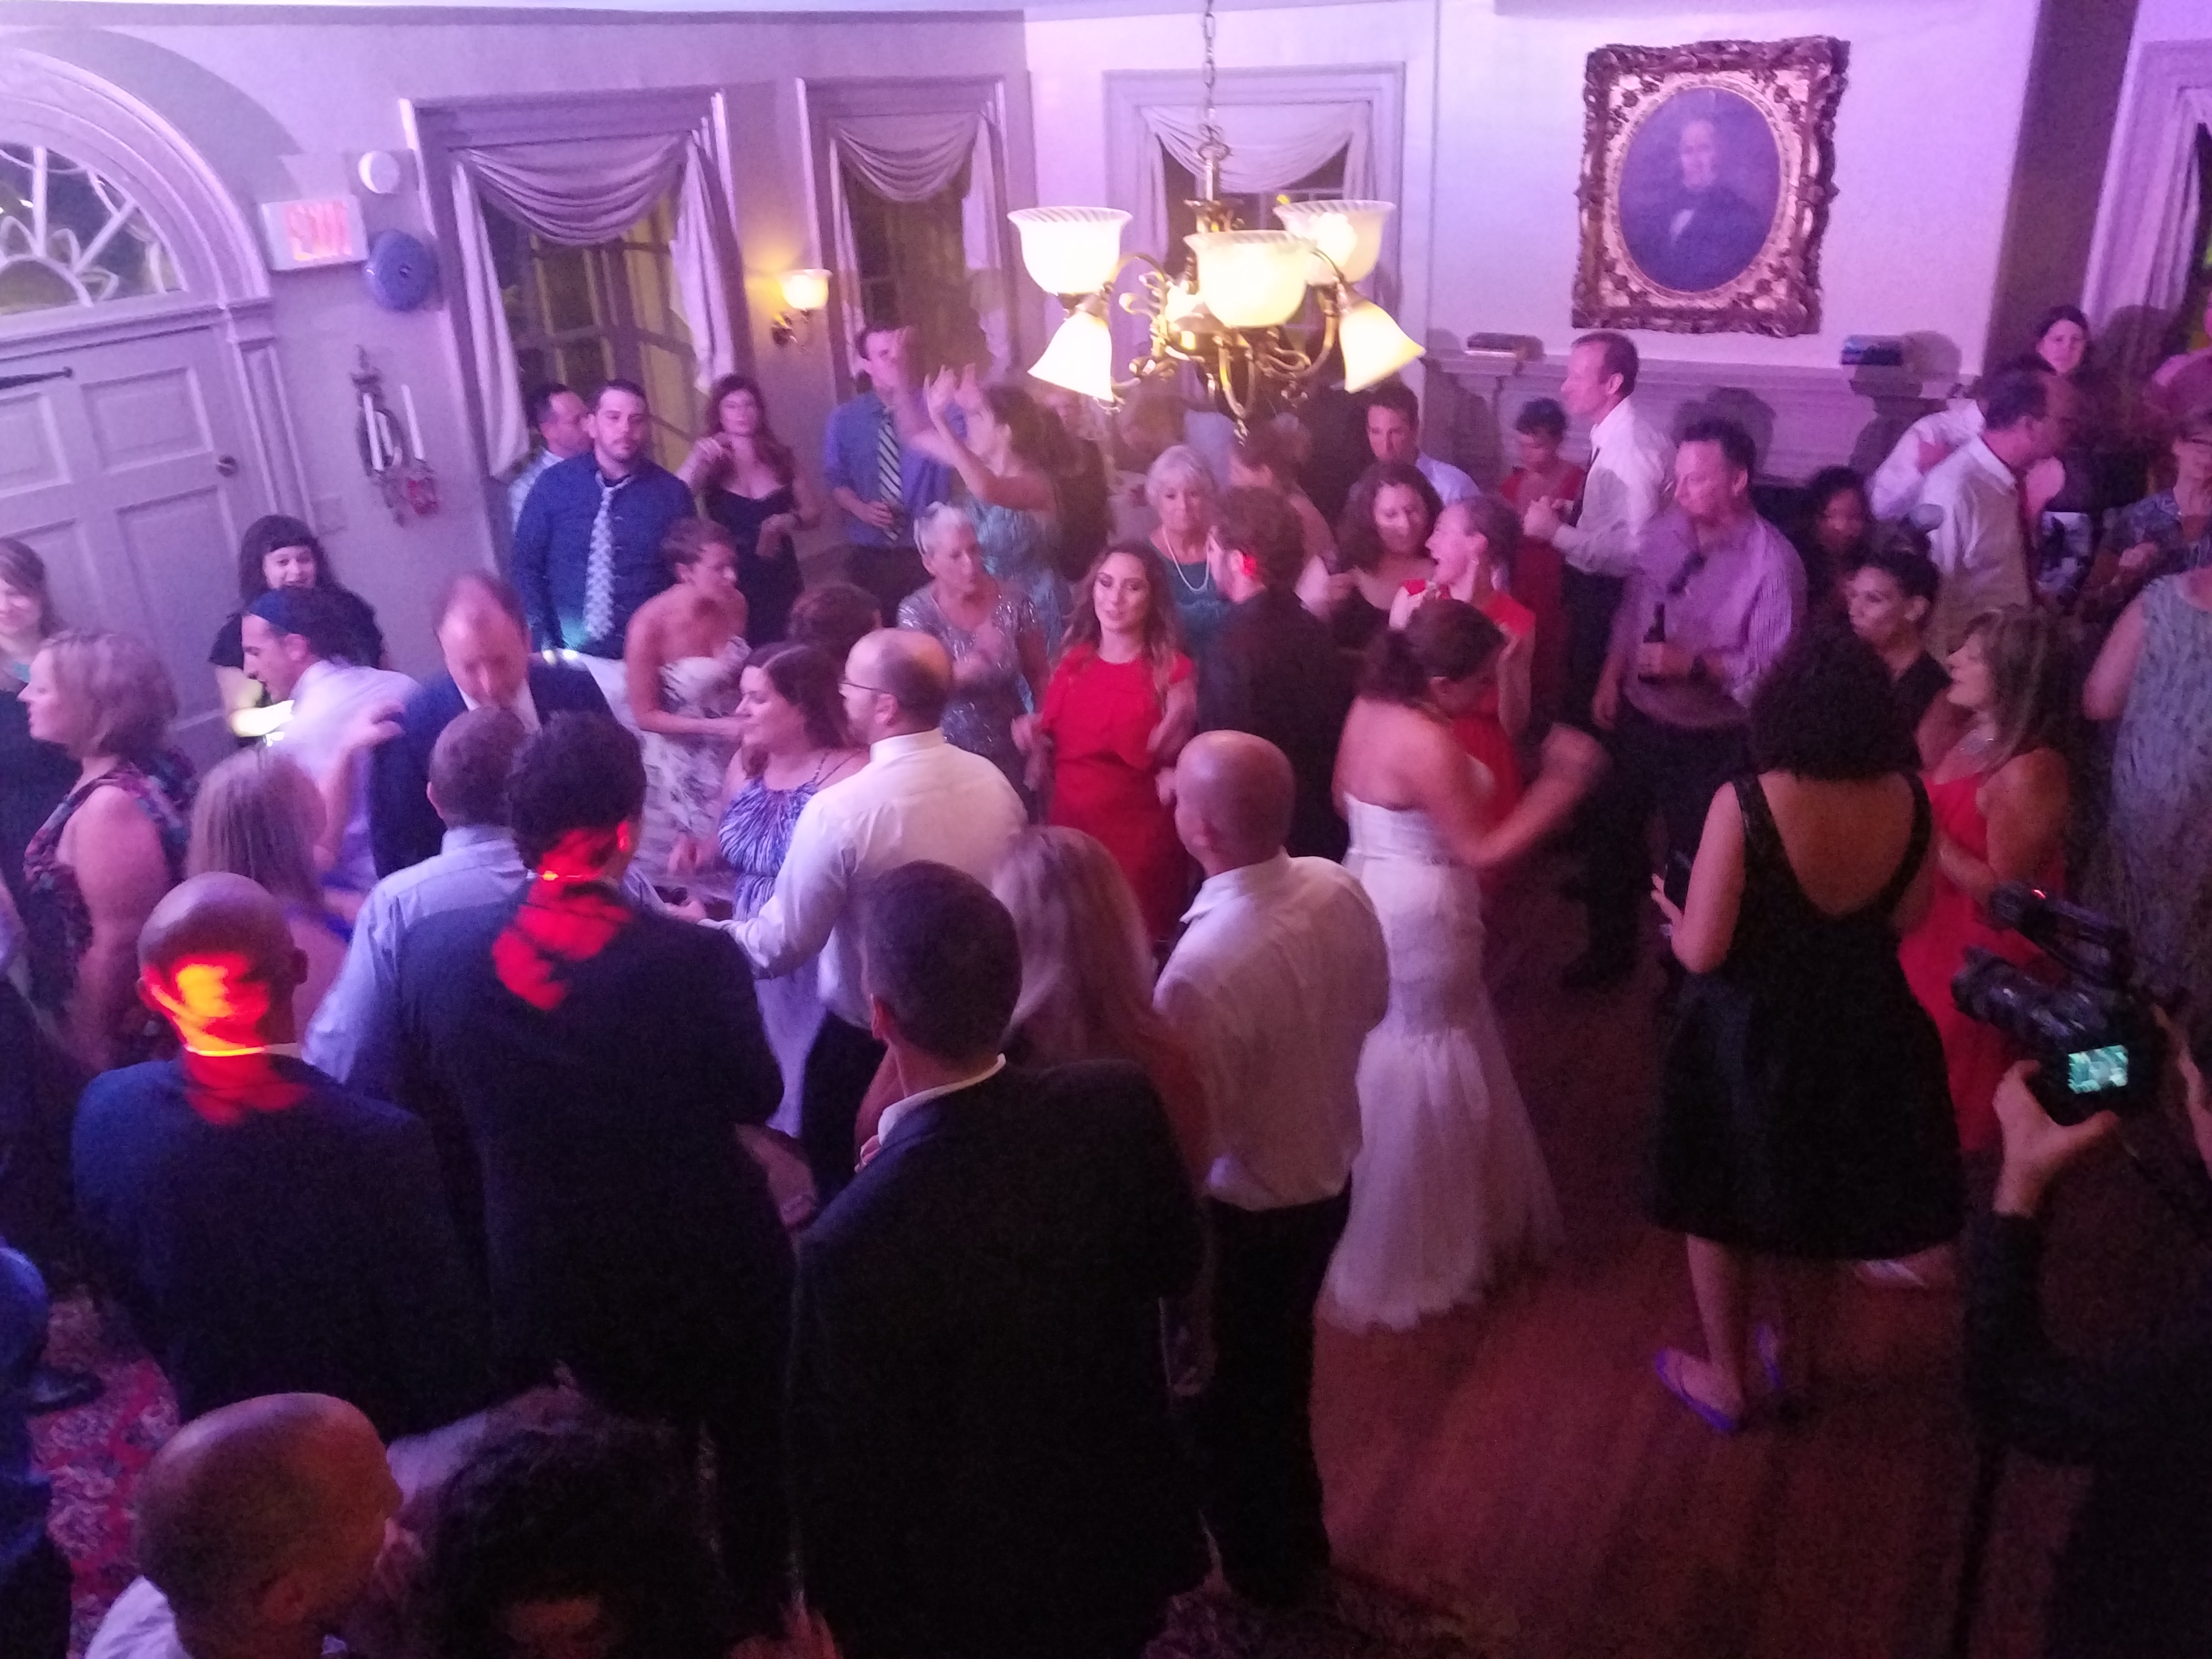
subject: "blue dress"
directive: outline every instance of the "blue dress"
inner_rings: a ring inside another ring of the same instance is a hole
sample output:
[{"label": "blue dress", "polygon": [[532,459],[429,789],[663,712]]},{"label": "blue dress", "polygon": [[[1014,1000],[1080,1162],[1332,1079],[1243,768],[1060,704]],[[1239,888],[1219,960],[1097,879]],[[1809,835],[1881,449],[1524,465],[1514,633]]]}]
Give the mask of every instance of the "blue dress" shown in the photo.
[{"label": "blue dress", "polygon": [[970,499],[965,503],[975,526],[978,544],[987,569],[1007,588],[1028,599],[1043,637],[1048,661],[1056,663],[1062,647],[1069,610],[1066,586],[1052,563],[1058,537],[1049,515]]},{"label": "blue dress", "polygon": [[[733,874],[732,896],[734,916],[743,920],[757,913],[773,892],[800,814],[822,786],[817,776],[789,790],[770,789],[756,775],[732,799],[722,817],[717,836],[722,855]],[[820,1024],[822,1012],[815,962],[811,960],[779,978],[757,980],[755,988],[765,1031],[781,1069],[785,1091],[770,1127],[795,1135],[805,1058]]]},{"label": "blue dress", "polygon": [[1216,586],[1210,567],[1203,559],[1194,565],[1173,560],[1155,539],[1152,544],[1170,569],[1173,595],[1182,637],[1181,648],[1195,662],[1204,662],[1212,640],[1231,607],[1229,600]]}]

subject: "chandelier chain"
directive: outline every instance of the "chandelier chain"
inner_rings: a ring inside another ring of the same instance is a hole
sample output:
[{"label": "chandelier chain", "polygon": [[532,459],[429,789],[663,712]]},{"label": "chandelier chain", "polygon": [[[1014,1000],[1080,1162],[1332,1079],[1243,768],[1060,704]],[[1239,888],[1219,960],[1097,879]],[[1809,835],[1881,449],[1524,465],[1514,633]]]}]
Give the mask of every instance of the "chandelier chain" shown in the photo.
[{"label": "chandelier chain", "polygon": [[1201,121],[1201,141],[1199,155],[1218,165],[1230,150],[1217,122],[1215,104],[1217,76],[1216,52],[1217,21],[1214,0],[1204,0],[1201,22],[1203,46],[1202,80],[1204,103]]}]

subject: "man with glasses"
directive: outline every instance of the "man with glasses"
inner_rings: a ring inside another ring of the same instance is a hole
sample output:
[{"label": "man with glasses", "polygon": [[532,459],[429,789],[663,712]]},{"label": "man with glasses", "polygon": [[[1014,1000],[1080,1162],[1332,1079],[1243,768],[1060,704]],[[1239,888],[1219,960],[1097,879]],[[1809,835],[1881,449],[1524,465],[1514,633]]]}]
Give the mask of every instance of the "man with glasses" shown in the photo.
[{"label": "man with glasses", "polygon": [[823,1206],[850,1182],[857,1160],[854,1132],[859,1109],[886,1050],[875,1036],[861,973],[860,933],[864,907],[876,882],[891,870],[921,860],[941,863],[986,882],[1026,820],[1019,798],[994,763],[950,745],[939,726],[953,685],[951,659],[933,637],[908,630],[882,629],[866,635],[851,649],[842,684],[845,714],[854,735],[870,746],[870,763],[847,781],[814,796],[802,810],[772,896],[752,918],[724,925],[764,978],[809,968],[817,959],[824,1018],[805,1063],[802,1085],[800,1138]]},{"label": "man with glasses", "polygon": [[1593,700],[1594,721],[1612,734],[1616,770],[1594,828],[1589,872],[1589,941],[1579,981],[1590,987],[1617,983],[1631,973],[1648,880],[1646,825],[1655,805],[1663,818],[1668,857],[1693,858],[1716,790],[1746,765],[1748,708],[1753,691],[1785,647],[1806,606],[1802,565],[1784,533],[1758,515],[1748,495],[1757,453],[1748,435],[1731,421],[1706,418],[1687,427],[1675,452],[1674,504],[1645,530],[1615,618],[1611,649]]},{"label": "man with glasses", "polygon": [[1941,658],[1958,647],[1974,617],[1989,610],[2032,602],[2034,594],[2022,516],[2021,484],[2032,467],[2059,453],[2070,442],[2079,412],[2079,395],[2069,381],[2044,368],[2022,367],[2002,370],[1984,384],[1984,429],[1929,471],[1921,501],[1943,515],[1930,533],[1930,556],[1942,574],[1942,586],[1927,627],[1930,649]]}]

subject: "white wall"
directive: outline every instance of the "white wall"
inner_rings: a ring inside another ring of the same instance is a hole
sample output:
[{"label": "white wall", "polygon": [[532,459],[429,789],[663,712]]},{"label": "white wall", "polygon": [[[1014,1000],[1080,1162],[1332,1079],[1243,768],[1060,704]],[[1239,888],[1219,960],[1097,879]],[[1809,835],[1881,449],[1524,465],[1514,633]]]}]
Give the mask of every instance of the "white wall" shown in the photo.
[{"label": "white wall", "polygon": [[[1377,3],[1227,10],[1219,18],[1219,58],[1224,67],[1405,63],[1407,94],[1402,214],[1406,269],[1401,322],[1435,347],[1480,331],[1534,336],[1556,354],[1571,337],[1571,291],[1580,228],[1574,192],[1583,148],[1583,59],[1598,46],[1831,34],[1850,42],[1849,72],[1837,125],[1837,195],[1821,255],[1822,331],[1779,342],[1747,335],[1643,334],[1638,343],[1653,359],[1752,366],[1834,366],[1846,334],[1934,332],[1954,345],[1965,368],[1978,368],[1989,323],[2038,11],[2037,0],[1844,0],[1667,10],[1625,0],[1536,8],[1510,0],[1378,0]],[[1102,200],[1104,72],[1123,69],[1196,68],[1200,43],[1194,17],[1032,18],[1026,33],[1039,140],[1039,200],[1048,203]],[[2203,9],[2203,0],[2161,0],[2177,10]]]},{"label": "white wall", "polygon": [[[405,149],[400,100],[663,87],[720,87],[730,93],[737,219],[754,362],[782,431],[811,466],[834,388],[830,342],[779,350],[767,340],[767,320],[781,307],[775,277],[794,264],[823,264],[805,185],[800,82],[806,78],[1002,75],[1008,82],[1012,200],[1028,201],[1026,108],[1019,22],[1006,15],[671,18],[580,14],[518,19],[474,11],[383,21],[352,9],[197,15],[190,7],[9,5],[0,36],[112,75],[197,143],[249,215],[255,201],[347,189],[349,160],[368,149]],[[313,510],[343,578],[377,606],[398,666],[421,674],[436,667],[428,615],[445,576],[493,557],[447,319],[441,301],[410,314],[388,314],[368,301],[357,266],[272,276],[277,330]],[[446,504],[440,515],[397,526],[379,507],[354,454],[349,371],[365,346],[396,408],[399,384],[411,385]],[[363,200],[370,231],[395,227],[427,235],[427,216],[411,185],[398,197]]]}]

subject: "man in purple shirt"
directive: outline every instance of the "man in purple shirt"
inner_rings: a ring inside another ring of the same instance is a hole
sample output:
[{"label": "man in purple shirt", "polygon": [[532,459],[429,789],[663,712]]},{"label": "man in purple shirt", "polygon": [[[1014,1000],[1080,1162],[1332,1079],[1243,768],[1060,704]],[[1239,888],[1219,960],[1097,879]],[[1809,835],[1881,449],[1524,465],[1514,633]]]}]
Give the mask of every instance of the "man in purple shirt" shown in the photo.
[{"label": "man in purple shirt", "polygon": [[1756,514],[1748,494],[1757,453],[1748,435],[1733,422],[1708,418],[1689,426],[1676,452],[1674,505],[1647,526],[1614,619],[1610,652],[1593,701],[1595,722],[1612,733],[1615,774],[1596,819],[1589,873],[1590,929],[1584,985],[1615,984],[1631,972],[1648,878],[1646,826],[1655,805],[1664,820],[1671,885],[1680,886],[1674,856],[1693,858],[1713,794],[1745,765],[1748,706],[1757,685],[1780,655],[1805,609],[1803,567],[1781,531]]}]

